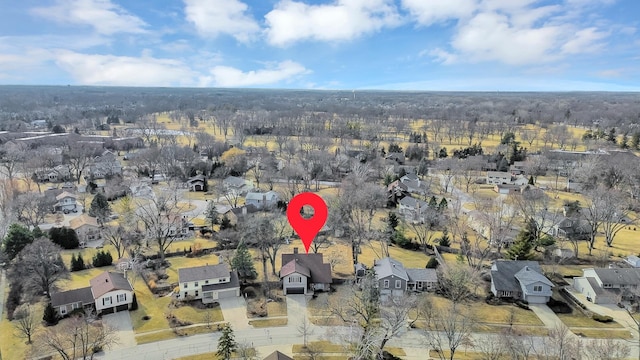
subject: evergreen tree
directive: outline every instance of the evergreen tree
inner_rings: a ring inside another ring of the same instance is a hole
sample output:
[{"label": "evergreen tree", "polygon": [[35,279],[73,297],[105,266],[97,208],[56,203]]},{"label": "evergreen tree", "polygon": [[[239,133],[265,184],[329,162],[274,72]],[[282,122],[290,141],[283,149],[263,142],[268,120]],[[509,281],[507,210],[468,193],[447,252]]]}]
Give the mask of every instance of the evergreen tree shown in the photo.
[{"label": "evergreen tree", "polygon": [[110,252],[106,251],[98,251],[94,256],[92,260],[92,263],[94,267],[100,267],[107,266],[111,265],[113,260],[111,255]]},{"label": "evergreen tree", "polygon": [[399,223],[398,217],[397,216],[394,212],[390,212],[387,221],[388,219],[388,225],[390,229],[394,230],[398,227]]},{"label": "evergreen tree", "polygon": [[616,134],[616,130],[615,128],[611,128],[606,136],[606,141],[614,143],[618,142],[616,140],[617,137]]},{"label": "evergreen tree", "polygon": [[71,271],[80,271],[85,269],[84,259],[83,259],[81,254],[79,252],[76,258],[76,254],[72,254],[71,263]]},{"label": "evergreen tree", "polygon": [[531,220],[527,222],[526,227],[520,231],[515,241],[509,248],[507,251],[507,258],[514,260],[528,260],[533,256],[532,251],[535,245],[536,237],[536,226],[535,221]]},{"label": "evergreen tree", "polygon": [[3,241],[4,252],[7,256],[9,260],[12,260],[24,247],[33,242],[34,238],[33,233],[26,227],[17,223],[15,223],[10,225],[9,229]]},{"label": "evergreen tree", "polygon": [[224,215],[221,220],[220,223],[220,230],[222,230],[229,229],[233,227],[229,218],[225,215]]},{"label": "evergreen tree", "polygon": [[437,206],[437,210],[440,212],[441,212],[447,209],[448,205],[447,199],[443,197],[440,202]]},{"label": "evergreen tree", "polygon": [[529,179],[528,180],[528,184],[531,185],[535,185],[535,184],[534,180],[533,175],[530,175]]},{"label": "evergreen tree", "polygon": [[433,209],[437,209],[438,207],[438,203],[436,198],[434,197],[436,196],[432,196],[429,201],[428,206]]},{"label": "evergreen tree", "polygon": [[65,249],[76,249],[79,245],[79,239],[76,233],[73,229],[66,227],[62,227],[58,228],[54,227],[49,230],[49,237],[53,243],[59,245]]},{"label": "evergreen tree", "polygon": [[230,360],[232,354],[237,348],[237,344],[235,341],[233,331],[229,324],[227,323],[222,330],[222,334],[218,341],[217,354],[220,359],[225,360]]},{"label": "evergreen tree", "polygon": [[56,325],[57,324],[59,319],[57,313],[50,302],[49,302],[45,308],[44,311],[43,315],[43,319],[48,326]]},{"label": "evergreen tree", "polygon": [[253,280],[257,278],[257,272],[254,265],[252,257],[247,247],[244,243],[240,243],[232,260],[231,267],[238,272],[238,276],[243,282],[247,280]]},{"label": "evergreen tree", "polygon": [[430,269],[436,269],[439,264],[436,258],[435,257],[431,257],[425,267],[425,268]]},{"label": "evergreen tree", "polygon": [[213,230],[213,226],[218,223],[218,214],[215,203],[213,201],[209,201],[207,209],[205,215],[206,217],[210,222],[211,229]]},{"label": "evergreen tree", "polygon": [[47,237],[47,233],[43,232],[40,228],[39,226],[35,226],[33,230],[32,229],[32,234],[35,240],[36,239],[43,237]]},{"label": "evergreen tree", "polygon": [[628,149],[629,147],[628,141],[629,141],[627,133],[624,133],[621,139],[619,144],[620,148],[624,149]]},{"label": "evergreen tree", "polygon": [[100,192],[98,192],[93,199],[91,203],[89,211],[89,215],[96,218],[100,224],[104,224],[111,211],[110,206],[104,194]]},{"label": "evergreen tree", "polygon": [[439,240],[439,245],[445,247],[450,247],[451,245],[450,239],[448,234],[448,230],[444,228],[442,237]]},{"label": "evergreen tree", "polygon": [[440,149],[438,154],[438,158],[447,158],[448,156],[447,149],[443,147],[443,148]]},{"label": "evergreen tree", "polygon": [[130,311],[134,311],[138,309],[138,304],[136,295],[134,292],[133,296],[132,305],[131,303]]}]

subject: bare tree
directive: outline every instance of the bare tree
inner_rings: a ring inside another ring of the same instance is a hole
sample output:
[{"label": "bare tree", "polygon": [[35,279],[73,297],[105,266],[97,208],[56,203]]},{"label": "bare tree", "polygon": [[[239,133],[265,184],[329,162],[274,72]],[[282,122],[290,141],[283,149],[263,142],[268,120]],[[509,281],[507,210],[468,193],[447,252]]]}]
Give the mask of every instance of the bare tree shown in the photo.
[{"label": "bare tree", "polygon": [[313,334],[313,330],[306,316],[304,316],[302,323],[299,324],[297,328],[299,334],[302,336],[303,340],[303,347],[307,348],[308,342],[308,337]]},{"label": "bare tree", "polygon": [[608,200],[607,195],[608,191],[601,187],[587,193],[587,198],[586,206],[581,211],[585,220],[588,224],[589,228],[589,234],[588,245],[589,255],[591,255],[595,245],[596,236],[599,230],[605,221],[607,215],[606,212],[607,207],[606,204]]},{"label": "bare tree", "polygon": [[82,175],[92,162],[94,153],[91,148],[83,146],[76,142],[70,142],[68,150],[65,155],[71,171],[78,184],[80,184],[81,178],[82,180]]},{"label": "bare tree", "polygon": [[55,327],[49,327],[39,332],[36,338],[37,346],[33,347],[44,353],[52,351],[56,352],[62,359],[67,360],[81,359],[86,360],[92,360],[97,352],[109,348],[118,342],[118,338],[114,329],[88,315],[76,315],[65,321]]},{"label": "bare tree", "polygon": [[622,342],[615,339],[599,339],[587,342],[582,348],[582,352],[587,360],[618,360],[627,359],[630,354],[630,350],[628,346]]},{"label": "bare tree", "polygon": [[125,239],[127,235],[125,229],[121,226],[105,226],[101,228],[103,236],[109,244],[113,245],[116,250],[117,254],[117,259],[119,259],[125,254],[126,248],[125,243]]},{"label": "bare tree", "polygon": [[161,261],[164,261],[165,253],[177,237],[179,229],[183,228],[187,220],[181,215],[182,210],[178,202],[177,196],[168,193],[164,193],[149,200],[138,200],[137,217],[144,225],[146,232],[145,236],[155,242],[158,246]]},{"label": "bare tree", "polygon": [[609,189],[603,194],[601,202],[603,219],[602,226],[602,230],[605,236],[606,246],[611,247],[615,238],[619,231],[630,225],[634,224],[637,220],[632,215],[631,207],[627,196],[622,191],[614,189]]},{"label": "bare tree", "polygon": [[430,207],[427,209],[423,209],[423,215],[424,223],[421,222],[405,221],[405,223],[416,235],[416,239],[426,254],[427,247],[432,241],[436,233],[436,229],[440,227],[444,219],[440,211]]},{"label": "bare tree", "polygon": [[425,331],[427,344],[435,349],[439,357],[443,360],[447,359],[446,353],[447,349],[449,353],[448,359],[453,360],[456,352],[460,346],[471,345],[471,333],[473,328],[474,322],[468,311],[464,311],[454,305],[436,315],[433,321],[432,329]]},{"label": "bare tree", "polygon": [[16,331],[16,336],[23,338],[27,340],[27,344],[31,344],[33,335],[37,330],[39,323],[38,317],[31,307],[28,303],[22,305],[14,311],[14,319],[13,324]]},{"label": "bare tree", "polygon": [[27,153],[27,149],[25,144],[16,144],[10,143],[3,146],[0,151],[0,167],[1,171],[8,179],[11,184],[13,184],[13,180],[20,168],[21,163],[23,163],[26,159]]},{"label": "bare tree", "polygon": [[235,353],[239,359],[244,360],[258,360],[257,352],[255,348],[250,344],[247,342],[238,342],[236,348]]},{"label": "bare tree", "polygon": [[50,296],[51,291],[53,290],[56,282],[69,276],[60,255],[61,248],[46,238],[41,238],[35,240],[22,249],[15,258],[15,265],[11,277],[18,279],[23,283],[25,289],[29,289],[34,294]]},{"label": "bare tree", "polygon": [[14,202],[15,215],[17,215],[17,219],[30,227],[35,227],[40,224],[44,223],[46,215],[50,213],[53,209],[53,203],[50,199],[43,195],[37,194],[39,193],[28,192],[17,197]]},{"label": "bare tree", "polygon": [[478,285],[478,276],[475,270],[471,267],[460,264],[450,264],[449,266],[438,268],[438,280],[439,278],[438,286],[444,297],[448,298],[455,304],[463,302],[467,300],[474,295],[475,289]]},{"label": "bare tree", "polygon": [[382,332],[379,350],[381,353],[389,340],[400,335],[403,330],[406,330],[407,322],[409,318],[409,313],[415,308],[417,303],[416,298],[409,295],[405,295],[401,296],[392,296],[384,302],[380,308],[380,319],[378,331]]},{"label": "bare tree", "polygon": [[554,359],[565,360],[576,359],[580,358],[581,346],[580,340],[566,327],[562,323],[549,331],[549,336],[542,338],[543,344],[541,346],[534,348],[534,353],[538,359],[546,359],[550,360]]}]

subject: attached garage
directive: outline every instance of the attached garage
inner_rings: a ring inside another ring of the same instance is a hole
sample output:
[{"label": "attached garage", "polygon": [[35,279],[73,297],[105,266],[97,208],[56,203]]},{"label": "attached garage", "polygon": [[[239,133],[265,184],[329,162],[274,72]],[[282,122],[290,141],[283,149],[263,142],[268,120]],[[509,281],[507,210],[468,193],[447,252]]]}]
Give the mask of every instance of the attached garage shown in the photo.
[{"label": "attached garage", "polygon": [[287,287],[289,288],[285,288],[286,292],[285,295],[294,294],[305,294],[305,288],[303,287]]},{"label": "attached garage", "polygon": [[238,289],[232,289],[228,290],[222,290],[218,291],[218,299],[230,298],[237,297],[238,295]]},{"label": "attached garage", "polygon": [[530,304],[545,304],[548,302],[549,298],[545,296],[536,296],[528,295],[525,300]]},{"label": "attached garage", "polygon": [[120,305],[116,307],[116,312],[125,311],[127,311],[129,309],[129,305],[127,304],[122,304],[124,305]]}]

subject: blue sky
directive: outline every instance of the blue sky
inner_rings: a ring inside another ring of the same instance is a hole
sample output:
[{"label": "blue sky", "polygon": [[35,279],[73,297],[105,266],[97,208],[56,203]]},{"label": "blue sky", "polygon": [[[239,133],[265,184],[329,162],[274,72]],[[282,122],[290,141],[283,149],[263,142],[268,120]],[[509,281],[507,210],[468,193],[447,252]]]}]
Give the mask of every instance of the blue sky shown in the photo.
[{"label": "blue sky", "polygon": [[332,0],[21,0],[3,6],[0,15],[0,84],[101,85],[134,86],[239,87],[334,89],[520,91],[569,91],[573,90],[640,91],[640,0]]}]

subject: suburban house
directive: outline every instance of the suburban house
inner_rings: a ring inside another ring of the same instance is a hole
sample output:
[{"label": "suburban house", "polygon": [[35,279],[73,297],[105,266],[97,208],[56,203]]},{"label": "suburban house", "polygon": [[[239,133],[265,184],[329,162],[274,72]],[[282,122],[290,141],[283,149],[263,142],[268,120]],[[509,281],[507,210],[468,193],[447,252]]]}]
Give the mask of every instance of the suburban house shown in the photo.
[{"label": "suburban house", "polygon": [[396,180],[387,185],[388,200],[394,203],[394,204],[398,204],[399,200],[403,198],[408,195],[409,191],[407,185],[403,184],[400,180]]},{"label": "suburban house", "polygon": [[282,281],[284,294],[312,294],[316,291],[329,291],[332,281],[331,265],[323,262],[323,254],[319,253],[300,254],[296,247],[293,254],[282,254],[282,266],[280,270],[280,277]]},{"label": "suburban house", "polygon": [[393,152],[386,155],[385,159],[401,165],[404,164],[405,160],[405,154],[401,152]]},{"label": "suburban house", "polygon": [[640,269],[634,268],[588,268],[582,270],[584,274],[580,277],[574,277],[574,282],[573,286],[575,290],[581,293],[590,301],[597,304],[615,304],[623,300],[629,300],[635,297],[632,291],[637,289],[640,282]]},{"label": "suburban house", "polygon": [[122,311],[129,310],[133,301],[134,294],[133,289],[130,283],[123,273],[109,272],[106,271],[88,281],[91,285],[88,287],[55,293],[51,295],[51,304],[57,312],[59,316],[64,316],[77,309],[95,309],[98,314],[105,314]]},{"label": "suburban house", "polygon": [[552,291],[553,283],[542,274],[542,271],[537,261],[524,261],[498,260],[493,263],[491,270],[491,291],[495,297],[526,301],[532,304],[546,304],[552,295]]},{"label": "suburban house", "polygon": [[510,166],[509,171],[514,175],[521,175],[525,174],[525,170],[526,162],[524,161],[515,161],[513,165]]},{"label": "suburban house", "polygon": [[187,216],[183,215],[172,214],[165,218],[166,221],[164,230],[166,231],[166,235],[170,237],[187,237],[192,235],[192,232],[195,228],[193,223],[188,220]]},{"label": "suburban house", "polygon": [[69,180],[71,177],[71,171],[67,165],[58,165],[49,169],[38,171],[35,173],[35,177],[38,182],[61,182]]},{"label": "suburban house", "polygon": [[229,176],[223,180],[223,186],[227,191],[236,193],[237,194],[245,194],[250,191],[254,188],[252,181],[237,177],[233,176]]},{"label": "suburban house", "polygon": [[89,242],[97,240],[101,238],[100,226],[99,225],[96,218],[90,216],[86,214],[81,215],[69,221],[69,227],[75,231],[78,237],[81,247],[86,245]]},{"label": "suburban house", "polygon": [[635,268],[640,268],[640,257],[639,257],[635,255],[629,255],[625,260],[625,262]]},{"label": "suburban house", "polygon": [[398,213],[402,214],[407,221],[411,221],[415,223],[423,222],[427,212],[431,210],[427,202],[414,198],[410,196],[406,196],[398,201],[399,207]]},{"label": "suburban house", "polygon": [[274,351],[266,357],[265,356],[264,360],[292,360],[294,359],[284,354],[279,351]]},{"label": "suburban house", "polygon": [[590,224],[582,215],[576,214],[575,216],[565,217],[561,219],[551,227],[550,232],[552,236],[560,237],[570,239],[574,239],[585,240],[589,238],[591,230]]},{"label": "suburban house", "polygon": [[409,193],[422,194],[426,194],[428,190],[426,186],[419,178],[416,174],[410,173],[400,178],[400,182],[406,186]]},{"label": "suburban house", "polygon": [[400,262],[389,257],[386,257],[379,260],[375,260],[373,268],[381,297],[392,296],[401,296],[407,291],[424,291],[435,290],[437,283],[437,274],[435,269],[417,268],[411,268],[405,269]]},{"label": "suburban house", "polygon": [[246,219],[248,215],[259,211],[255,205],[249,204],[248,205],[244,205],[240,207],[232,208],[228,217],[232,224],[236,224]]},{"label": "suburban house", "polygon": [[122,167],[120,162],[117,158],[116,154],[110,151],[106,150],[99,156],[95,157],[93,161],[89,167],[89,176],[95,179],[99,179],[116,175],[122,175]]},{"label": "suburban house", "polygon": [[279,198],[277,193],[273,191],[269,191],[265,193],[255,192],[249,192],[245,197],[245,205],[254,205],[257,209],[261,210],[270,209],[274,208],[277,204]]},{"label": "suburban house", "polygon": [[509,172],[491,171],[487,171],[486,183],[494,185],[499,184],[511,184],[512,174]]},{"label": "suburban house", "polygon": [[519,193],[521,189],[521,186],[517,185],[507,184],[496,184],[494,187],[494,191],[499,194],[504,195]]},{"label": "suburban house", "polygon": [[208,191],[207,180],[206,176],[202,175],[203,174],[199,174],[197,175],[192,177],[188,179],[186,183],[189,190],[194,192],[197,191]]},{"label": "suburban house", "polygon": [[65,191],[60,194],[56,196],[56,202],[54,205],[54,211],[60,211],[66,214],[73,212],[77,212],[78,207],[77,204],[77,199],[75,195]]},{"label": "suburban house", "polygon": [[236,297],[240,297],[240,286],[237,272],[235,270],[231,271],[226,263],[222,263],[215,265],[207,265],[195,267],[178,269],[179,285],[179,291],[175,296],[180,300],[184,301],[196,299],[200,299],[204,304],[211,303],[219,299]]}]

